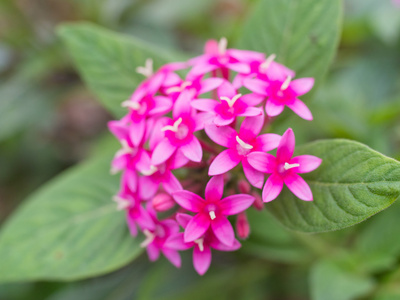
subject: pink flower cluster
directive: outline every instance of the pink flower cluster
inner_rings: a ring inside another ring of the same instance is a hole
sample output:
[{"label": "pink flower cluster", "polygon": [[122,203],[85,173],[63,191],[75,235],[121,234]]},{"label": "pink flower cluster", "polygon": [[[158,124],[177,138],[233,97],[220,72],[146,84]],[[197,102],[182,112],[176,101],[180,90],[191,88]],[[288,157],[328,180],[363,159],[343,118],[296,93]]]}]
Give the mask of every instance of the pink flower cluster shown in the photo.
[{"label": "pink flower cluster", "polygon": [[[138,72],[147,77],[122,105],[129,111],[121,120],[109,122],[109,128],[121,143],[121,148],[116,154],[112,162],[112,173],[122,171],[121,188],[114,198],[120,210],[125,210],[131,235],[136,236],[139,230],[146,236],[141,246],[146,248],[150,260],[157,260],[161,253],[177,267],[181,265],[180,251],[193,248],[193,264],[198,274],[204,274],[211,264],[211,248],[221,251],[234,251],[241,247],[228,217],[236,214],[236,232],[239,238],[245,239],[251,232],[245,211],[251,206],[262,209],[262,202],[257,190],[262,188],[262,200],[266,202],[274,200],[279,194],[284,184],[300,199],[310,202],[313,198],[309,185],[297,174],[309,172],[317,168],[321,162],[319,158],[308,155],[293,157],[295,139],[293,131],[289,128],[282,136],[272,133],[261,134],[286,106],[303,119],[312,120],[312,115],[308,108],[298,97],[308,92],[314,84],[313,78],[293,79],[296,73],[275,61],[275,55],[267,57],[262,53],[227,48],[226,38],[219,42],[212,40],[207,42],[204,54],[183,63],[169,63],[153,73],[151,60],[146,60],[146,66],[137,68]],[[184,78],[179,74],[189,68]],[[267,152],[277,149],[275,156]],[[239,170],[229,172],[240,165]],[[265,183],[265,174],[269,176]]]}]

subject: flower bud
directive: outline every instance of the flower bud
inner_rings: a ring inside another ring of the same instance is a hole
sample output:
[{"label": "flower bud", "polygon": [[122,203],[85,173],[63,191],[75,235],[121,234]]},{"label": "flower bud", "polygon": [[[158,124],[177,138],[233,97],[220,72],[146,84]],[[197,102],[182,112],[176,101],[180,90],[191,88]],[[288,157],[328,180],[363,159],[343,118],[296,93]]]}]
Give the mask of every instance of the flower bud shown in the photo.
[{"label": "flower bud", "polygon": [[240,239],[245,239],[249,236],[250,232],[250,226],[248,222],[247,216],[245,212],[242,212],[238,214],[236,222],[236,230],[237,234]]},{"label": "flower bud", "polygon": [[260,195],[256,192],[252,192],[251,195],[255,197],[255,201],[254,201],[253,205],[256,209],[260,211],[264,208],[264,204],[262,199]]},{"label": "flower bud", "polygon": [[168,210],[172,208],[175,204],[175,202],[171,196],[165,193],[159,193],[154,197],[152,201],[152,205],[155,210],[159,212],[163,212]]},{"label": "flower bud", "polygon": [[244,179],[240,179],[238,183],[238,188],[240,192],[241,193],[246,194],[250,194],[251,188],[250,184],[245,180]]}]

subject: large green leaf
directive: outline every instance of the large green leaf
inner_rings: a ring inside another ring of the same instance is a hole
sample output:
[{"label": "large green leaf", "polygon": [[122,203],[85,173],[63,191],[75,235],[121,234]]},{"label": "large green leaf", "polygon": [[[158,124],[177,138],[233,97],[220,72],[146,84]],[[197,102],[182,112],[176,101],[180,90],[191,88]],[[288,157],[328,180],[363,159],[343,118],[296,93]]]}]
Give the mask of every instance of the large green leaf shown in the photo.
[{"label": "large green leaf", "polygon": [[243,27],[237,44],[241,48],[265,52],[268,54],[275,53],[278,61],[295,70],[299,77],[315,77],[318,84],[327,70],[334,56],[339,40],[341,29],[341,0],[260,0],[254,7]]},{"label": "large green leaf", "polygon": [[115,33],[92,24],[86,23],[76,23],[72,24],[64,25],[58,28],[58,34],[66,44],[70,54],[84,80],[91,90],[108,110],[117,116],[122,116],[126,110],[120,107],[121,103],[131,95],[141,81],[145,79],[144,76],[136,72],[136,67],[144,65],[147,58],[152,58],[156,68],[168,62],[179,60],[181,58],[163,49],[157,48],[142,41],[134,38]]},{"label": "large green leaf", "polygon": [[400,196],[400,163],[375,151],[364,145],[353,141],[338,139],[336,140],[322,140],[299,147],[296,155],[309,154],[322,158],[323,162],[317,170],[307,174],[301,174],[310,186],[314,196],[314,201],[310,202],[303,201],[297,198],[285,187],[278,198],[266,206],[286,227],[294,230],[306,232],[320,232],[341,229],[360,222],[391,205]]},{"label": "large green leaf", "polygon": [[118,268],[126,264],[141,252],[138,241],[132,238],[129,234],[125,221],[124,212],[116,212],[116,206],[111,200],[112,196],[118,190],[119,182],[118,176],[109,175],[109,164],[115,148],[111,147],[101,154],[98,154],[87,162],[68,171],[43,188],[30,198],[24,204],[11,218],[0,233],[0,282],[21,281],[37,279],[72,280],[102,274]]}]

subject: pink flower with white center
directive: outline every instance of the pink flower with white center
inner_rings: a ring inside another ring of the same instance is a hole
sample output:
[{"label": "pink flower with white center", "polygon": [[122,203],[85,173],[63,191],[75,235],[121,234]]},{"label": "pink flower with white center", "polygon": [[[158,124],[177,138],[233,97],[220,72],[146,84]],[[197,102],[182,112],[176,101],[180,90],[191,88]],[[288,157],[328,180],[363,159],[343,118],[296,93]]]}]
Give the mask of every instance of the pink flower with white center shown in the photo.
[{"label": "pink flower with white center", "polygon": [[314,84],[314,78],[303,78],[292,80],[291,76],[286,74],[277,68],[271,66],[268,70],[268,76],[271,80],[268,82],[257,79],[248,79],[244,81],[245,87],[257,94],[268,96],[265,108],[267,115],[271,117],[274,117],[278,115],[283,111],[285,106],[287,106],[303,119],[308,120],[312,120],[313,118],[309,109],[298,97],[303,95],[310,91]]},{"label": "pink flower with white center", "polygon": [[[171,235],[166,241],[165,245],[172,249],[179,250],[185,250],[193,248],[193,264],[195,269],[199,275],[205,274],[209,267],[211,263],[212,256],[211,252],[211,248],[221,251],[234,251],[240,248],[241,244],[235,239],[232,246],[228,246],[220,242],[215,236],[212,230],[208,229],[204,235],[194,241],[190,242],[184,242],[184,233],[179,233]],[[178,223],[185,229],[189,223],[193,218],[192,216],[185,214],[178,214],[177,217]]]},{"label": "pink flower with white center", "polygon": [[228,79],[230,70],[240,73],[250,73],[249,61],[258,60],[263,59],[264,55],[261,53],[251,51],[232,49],[227,49],[227,39],[222,37],[218,44],[215,40],[208,41],[205,48],[206,53],[190,60],[188,64],[193,65],[193,69],[189,72],[189,76],[200,76],[212,71],[221,70],[225,79]]},{"label": "pink flower with white center", "polygon": [[309,155],[303,155],[292,158],[295,146],[295,135],[290,127],[283,135],[281,140],[277,149],[276,157],[270,154],[261,152],[254,152],[248,155],[248,160],[251,165],[252,166],[259,171],[271,174],[265,184],[262,194],[263,201],[268,202],[273,200],[278,196],[282,189],[284,183],[299,199],[306,201],[312,201],[313,199],[312,191],[308,185],[297,173],[308,173],[318,168],[322,161],[320,158]]},{"label": "pink flower with white center", "polygon": [[182,189],[182,185],[172,172],[172,170],[180,168],[187,164],[189,160],[183,155],[181,150],[179,149],[167,161],[160,164],[156,165],[149,163],[146,170],[141,172],[143,176],[139,178],[139,184],[141,187],[140,192],[140,196],[144,199],[149,199],[153,197],[157,191],[160,183],[162,185],[166,192],[170,194],[174,192]]},{"label": "pink flower with white center", "polygon": [[261,188],[264,181],[264,174],[253,168],[248,162],[248,155],[254,151],[269,151],[275,149],[278,145],[281,137],[276,134],[263,134],[259,136],[258,135],[261,131],[264,124],[264,114],[256,117],[247,117],[242,123],[239,133],[229,126],[219,127],[211,124],[206,126],[205,130],[210,139],[216,143],[227,148],[229,148],[219,154],[212,162],[209,169],[209,175],[212,176],[226,173],[242,162],[243,170],[246,177],[251,184],[256,187]]},{"label": "pink flower with white center", "polygon": [[195,137],[194,132],[204,128],[204,122],[200,114],[197,114],[191,107],[190,102],[193,98],[193,93],[190,91],[183,91],[180,95],[174,106],[173,113],[173,120],[169,120],[169,123],[161,129],[165,135],[155,148],[153,152],[151,161],[153,165],[157,165],[161,164],[174,154],[177,149],[180,149],[185,156],[191,161],[200,162],[202,158],[202,148],[198,139]]},{"label": "pink flower with white center", "polygon": [[174,220],[170,219],[159,221],[153,209],[148,206],[147,209],[149,213],[153,219],[155,225],[153,229],[147,228],[143,230],[143,232],[146,238],[140,245],[142,248],[146,248],[147,253],[150,261],[156,261],[159,257],[161,252],[175,267],[179,268],[181,265],[181,258],[178,251],[166,245],[166,242],[169,237],[178,233],[179,231],[179,227],[178,223]]},{"label": "pink flower with white center", "polygon": [[218,126],[223,126],[231,124],[238,117],[243,116],[247,117],[261,115],[263,111],[259,108],[251,107],[259,104],[263,99],[263,97],[255,94],[248,94],[243,96],[237,93],[234,87],[226,80],[218,89],[218,96],[221,101],[217,101],[210,99],[201,99],[192,101],[191,105],[198,110],[213,113],[215,114],[214,123]]},{"label": "pink flower with white center", "polygon": [[213,176],[207,184],[205,191],[205,199],[191,192],[184,190],[175,192],[171,195],[180,206],[189,211],[197,213],[188,224],[184,233],[184,241],[189,242],[197,240],[210,228],[221,242],[226,245],[232,246],[235,240],[234,233],[231,223],[228,221],[227,216],[237,214],[245,210],[252,205],[254,201],[254,197],[244,194],[233,195],[222,199],[224,184],[223,176]]}]

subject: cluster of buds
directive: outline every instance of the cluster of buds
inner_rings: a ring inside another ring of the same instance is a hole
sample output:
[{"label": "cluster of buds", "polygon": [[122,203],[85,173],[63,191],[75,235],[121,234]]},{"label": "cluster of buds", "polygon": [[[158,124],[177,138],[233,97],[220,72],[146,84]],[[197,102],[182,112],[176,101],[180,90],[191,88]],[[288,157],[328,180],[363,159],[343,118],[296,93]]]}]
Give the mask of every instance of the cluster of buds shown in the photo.
[{"label": "cluster of buds", "polygon": [[[298,174],[309,172],[317,168],[321,162],[319,158],[308,155],[293,157],[295,139],[293,131],[289,128],[282,136],[272,133],[261,134],[286,106],[303,119],[312,120],[312,115],[308,108],[298,97],[308,92],[314,84],[313,78],[294,79],[295,72],[274,61],[275,55],[266,56],[262,53],[235,49],[227,49],[227,41],[223,38],[219,43],[215,40],[207,41],[204,54],[182,63],[169,63],[153,73],[151,60],[147,60],[145,67],[138,67],[137,71],[146,77],[129,99],[121,104],[129,111],[121,120],[109,122],[109,128],[122,145],[112,161],[112,173],[122,171],[120,191],[114,198],[120,210],[125,210],[130,233],[136,237],[139,229],[145,237],[141,244],[146,250],[151,261],[157,260],[161,252],[174,266],[181,267],[180,251],[193,248],[193,262],[195,270],[202,276],[211,264],[211,248],[221,251],[234,251],[241,247],[228,217],[236,215],[236,235],[243,240],[249,235],[250,229],[245,211],[251,206],[261,209],[264,202],[272,201],[280,194],[284,184],[299,198],[306,201],[312,201],[312,193],[308,185]],[[189,69],[184,79],[180,76],[184,69]],[[267,152],[277,149],[275,156]],[[262,198],[258,195],[262,188]]]}]

